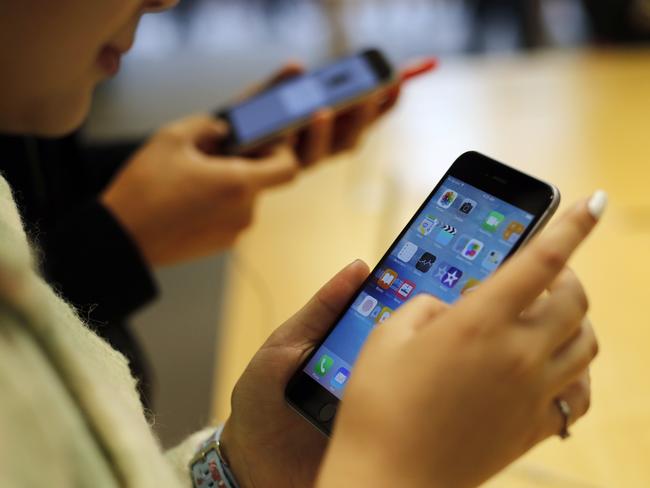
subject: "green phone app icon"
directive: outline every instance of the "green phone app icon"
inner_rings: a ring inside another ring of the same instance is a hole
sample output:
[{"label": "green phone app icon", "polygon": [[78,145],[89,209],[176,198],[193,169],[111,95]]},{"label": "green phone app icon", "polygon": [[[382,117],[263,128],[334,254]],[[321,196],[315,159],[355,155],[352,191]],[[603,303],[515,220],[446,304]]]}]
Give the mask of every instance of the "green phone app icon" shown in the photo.
[{"label": "green phone app icon", "polygon": [[333,366],[334,360],[327,355],[322,355],[314,367],[314,371],[317,375],[321,376],[325,376],[329,370]]},{"label": "green phone app icon", "polygon": [[495,211],[491,211],[488,215],[485,221],[483,222],[482,227],[485,230],[489,232],[495,232],[499,225],[504,221],[505,217],[504,215],[500,213]]}]

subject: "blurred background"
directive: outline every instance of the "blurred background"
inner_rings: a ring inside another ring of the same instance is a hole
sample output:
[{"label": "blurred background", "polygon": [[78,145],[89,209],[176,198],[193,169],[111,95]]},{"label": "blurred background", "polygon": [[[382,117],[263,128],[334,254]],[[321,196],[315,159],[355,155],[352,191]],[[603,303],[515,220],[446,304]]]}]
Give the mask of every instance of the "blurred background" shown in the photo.
[{"label": "blurred background", "polygon": [[337,56],[369,46],[378,46],[396,63],[416,56],[435,54],[445,57],[512,54],[551,48],[571,48],[596,43],[608,45],[647,42],[650,38],[650,8],[647,1],[629,0],[275,0],[182,0],[178,7],[161,15],[146,16],[139,31],[137,43],[125,62],[120,76],[102,89],[86,132],[89,138],[112,138],[144,135],[161,122],[190,111],[211,109],[226,103],[245,85],[271,72],[288,59],[298,59],[315,66]]},{"label": "blurred background", "polygon": [[595,371],[595,411],[577,430],[572,444],[548,443],[496,480],[493,486],[650,487],[644,454],[650,452],[650,393],[644,373],[650,366],[644,348],[650,341],[650,319],[635,312],[647,297],[648,263],[640,257],[650,249],[650,169],[650,0],[182,0],[176,10],[144,18],[134,50],[125,59],[120,75],[101,87],[83,137],[90,143],[142,139],[163,123],[190,113],[211,111],[226,105],[245,87],[269,75],[287,60],[298,59],[312,67],[368,46],[381,48],[396,65],[427,54],[441,57],[439,71],[408,84],[398,108],[367,136],[362,148],[310,171],[296,183],[262,199],[255,224],[230,254],[157,271],[162,298],[135,318],[136,331],[152,361],[156,380],[156,429],[167,446],[214,418],[223,420],[228,412],[229,391],[251,355],[272,329],[303,304],[316,288],[345,264],[360,256],[373,265],[451,162],[466,149],[479,150],[557,184],[568,202],[600,186],[609,190],[614,202],[608,221],[575,262],[590,291],[603,352]]}]

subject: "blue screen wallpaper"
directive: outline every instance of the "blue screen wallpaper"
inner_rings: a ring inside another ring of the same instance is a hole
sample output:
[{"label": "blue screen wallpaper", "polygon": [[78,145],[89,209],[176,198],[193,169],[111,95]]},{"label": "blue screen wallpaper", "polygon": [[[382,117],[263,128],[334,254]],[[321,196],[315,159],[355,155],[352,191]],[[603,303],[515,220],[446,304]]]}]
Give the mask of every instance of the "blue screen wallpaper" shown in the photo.
[{"label": "blue screen wallpaper", "polygon": [[508,255],[533,220],[534,216],[499,199],[453,177],[448,177],[428,202],[405,233],[367,281],[351,306],[307,365],[304,371],[340,399],[351,373],[353,365],[366,339],[374,327],[389,318],[393,311],[419,293],[431,294],[450,304],[491,275]]},{"label": "blue screen wallpaper", "polygon": [[230,117],[240,139],[247,142],[261,138],[283,128],[292,122],[307,116],[323,107],[336,105],[373,89],[379,81],[370,64],[362,56],[354,56],[282,84],[238,105],[231,110]]}]

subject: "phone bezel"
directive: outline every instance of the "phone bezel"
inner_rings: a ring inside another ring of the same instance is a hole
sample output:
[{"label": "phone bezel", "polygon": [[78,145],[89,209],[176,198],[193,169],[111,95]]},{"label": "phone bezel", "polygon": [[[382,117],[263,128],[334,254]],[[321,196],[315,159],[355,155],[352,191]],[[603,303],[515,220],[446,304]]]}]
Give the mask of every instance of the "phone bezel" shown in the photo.
[{"label": "phone bezel", "polygon": [[[548,222],[557,209],[561,199],[559,190],[554,186],[474,151],[470,151],[463,154],[455,161],[410,219],[371,272],[370,277],[374,275],[381,263],[385,261],[441,187],[446,179],[451,176],[460,180],[532,214],[534,218],[525,232],[506,257],[504,261],[510,257]],[[335,410],[340,400],[306,373],[304,369],[353,303],[366,284],[365,280],[363,285],[356,292],[320,342],[313,349],[290,380],[285,390],[285,399],[294,410],[327,436],[331,433],[334,417],[323,420],[318,417],[324,407],[329,406]]]},{"label": "phone bezel", "polygon": [[[232,122],[230,113],[234,106],[217,113],[217,117],[225,121],[230,129],[230,133],[222,143],[221,150],[227,154],[238,155],[243,155],[251,153],[287,134],[304,127],[310,121],[310,116],[299,118],[286,126],[263,137],[252,141],[245,142],[240,139]],[[335,64],[346,59],[359,56],[364,57],[375,73],[379,81],[375,87],[361,93],[357,96],[330,107],[336,112],[341,111],[358,102],[377,90],[391,83],[394,79],[395,73],[393,68],[381,51],[373,48],[365,50],[354,55],[339,59],[330,64]],[[295,79],[291,79],[272,87],[274,89]],[[306,73],[297,77],[307,76],[311,73]],[[240,103],[247,103],[247,99]]]}]

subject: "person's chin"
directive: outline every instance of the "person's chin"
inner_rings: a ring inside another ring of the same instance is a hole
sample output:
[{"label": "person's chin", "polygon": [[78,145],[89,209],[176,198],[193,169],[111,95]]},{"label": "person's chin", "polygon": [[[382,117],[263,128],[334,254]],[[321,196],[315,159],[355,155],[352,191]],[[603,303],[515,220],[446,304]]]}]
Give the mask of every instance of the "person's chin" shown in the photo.
[{"label": "person's chin", "polygon": [[73,132],[81,127],[89,112],[92,98],[92,89],[86,89],[78,92],[70,96],[62,97],[50,103],[46,103],[41,109],[39,115],[33,120],[31,134],[44,137],[61,137]]}]

